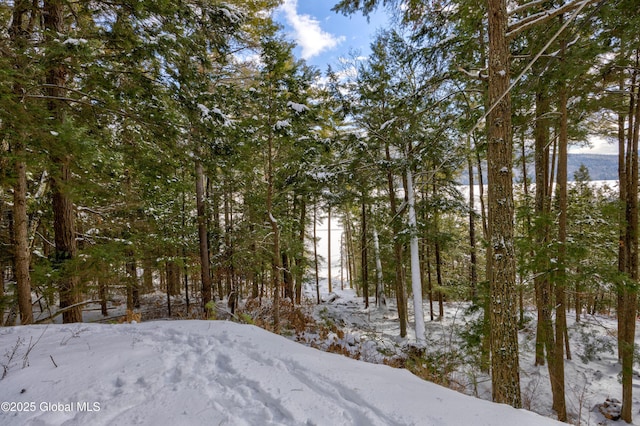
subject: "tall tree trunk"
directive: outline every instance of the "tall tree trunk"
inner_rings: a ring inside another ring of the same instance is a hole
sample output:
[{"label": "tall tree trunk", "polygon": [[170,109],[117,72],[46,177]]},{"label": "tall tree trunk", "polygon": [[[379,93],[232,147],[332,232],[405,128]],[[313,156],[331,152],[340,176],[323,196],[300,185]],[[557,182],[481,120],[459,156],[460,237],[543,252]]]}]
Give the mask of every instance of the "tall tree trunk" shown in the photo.
[{"label": "tall tree trunk", "polygon": [[[439,225],[439,212],[435,211],[433,215],[434,248],[435,260],[437,289],[436,293],[438,300],[439,313],[438,314],[438,321],[442,320],[444,316],[444,302],[442,266],[440,238]],[[436,182],[433,182],[432,189],[435,195],[437,192]]]},{"label": "tall tree trunk", "polygon": [[[30,261],[30,253],[28,227],[29,223],[27,212],[27,177],[26,152],[24,144],[21,140],[16,140],[13,149],[15,180],[13,191],[13,213],[14,267],[17,290],[18,307],[20,314],[20,324],[25,325],[33,323],[33,314],[31,292]],[[12,44],[20,51],[25,49],[31,31],[28,25],[29,19],[29,1],[22,0],[14,2],[13,16],[9,32]],[[20,84],[15,83],[12,93],[16,96],[22,96],[23,89]],[[19,71],[23,66],[19,59],[13,66]],[[16,138],[22,138],[19,134]]]},{"label": "tall tree trunk", "polygon": [[566,86],[564,82],[560,90],[559,102],[560,116],[560,127],[558,161],[557,184],[559,213],[558,218],[558,263],[555,283],[555,300],[556,318],[555,349],[554,353],[555,361],[554,365],[555,373],[551,375],[552,379],[553,408],[557,414],[558,420],[563,421],[567,420],[565,393],[564,348],[564,337],[567,326],[566,321],[566,265],[567,219],[567,161],[568,139],[568,116],[567,109],[568,95]]},{"label": "tall tree trunk", "polygon": [[220,208],[220,194],[214,191],[213,210],[213,224],[214,230],[212,239],[213,243],[213,255],[214,259],[218,259],[215,265],[215,270],[213,274],[213,278],[215,282],[215,286],[217,290],[219,300],[223,300],[226,295],[223,283],[223,271],[224,269],[223,260],[221,260],[221,247],[223,235],[222,230]]},{"label": "tall tree trunk", "polygon": [[15,164],[16,182],[13,195],[14,243],[14,268],[17,287],[17,292],[18,306],[20,314],[20,324],[25,325],[33,323],[33,315],[31,291],[30,264],[30,254],[28,238],[28,220],[26,202],[27,204],[27,187],[26,164],[24,160],[25,151],[22,144],[18,142],[15,154],[17,159]]},{"label": "tall tree trunk", "polygon": [[[77,255],[74,206],[69,195],[69,189],[71,182],[71,154],[56,148],[51,156],[52,166],[54,170],[51,175],[51,184],[55,241],[55,263],[63,272],[60,277],[58,284],[60,296],[60,308],[64,309],[63,316],[63,323],[82,322],[82,310],[78,304],[81,299],[79,278],[72,264]],[[58,99],[65,97],[64,87],[67,79],[67,71],[61,58],[51,58],[51,63],[46,76],[48,103],[48,109],[53,119],[52,124],[62,124],[64,120],[63,106]],[[58,37],[65,32],[64,23],[64,2],[60,0],[46,0],[43,5],[43,21],[48,41],[53,42],[53,38]]]},{"label": "tall tree trunk", "polygon": [[353,283],[355,274],[355,257],[354,252],[353,241],[352,224],[348,210],[345,214],[346,242],[347,252],[347,263],[349,284],[349,288],[351,289],[355,288]]},{"label": "tall tree trunk", "polygon": [[166,262],[166,283],[167,287],[168,295],[173,296],[180,294],[180,269],[178,265],[175,260],[177,253],[175,250],[172,254],[172,258]]},{"label": "tall tree trunk", "polygon": [[317,304],[320,304],[321,300],[320,298],[319,281],[319,259],[317,249],[317,199],[314,204],[313,217],[313,245],[314,259],[315,281]]},{"label": "tall tree trunk", "polygon": [[273,214],[275,190],[274,186],[273,153],[274,149],[273,142],[274,137],[271,132],[268,137],[267,166],[267,171],[266,175],[267,183],[267,199],[266,208],[269,224],[270,222],[272,233],[272,278],[273,300],[273,326],[275,333],[278,333],[280,328],[280,293],[282,286],[282,261],[280,243],[280,228],[278,223]]},{"label": "tall tree trunk", "polygon": [[439,313],[438,314],[438,320],[442,320],[444,316],[444,312],[443,299],[444,298],[443,289],[442,268],[441,251],[439,239],[439,232],[437,218],[435,224],[436,239],[434,245],[435,256],[436,276],[437,289],[436,293],[438,300]]},{"label": "tall tree trunk", "polygon": [[206,312],[206,306],[212,299],[212,287],[209,254],[207,218],[206,208],[204,198],[205,178],[203,168],[201,161],[196,160],[195,168],[196,170],[196,204],[198,228],[199,247],[201,268],[202,300],[202,309]]},{"label": "tall tree trunk", "polygon": [[307,206],[304,197],[300,196],[299,235],[299,247],[296,252],[296,261],[295,259],[296,267],[295,292],[295,303],[300,304],[301,300],[302,291],[304,276],[306,262],[305,261],[305,245]]},{"label": "tall tree trunk", "polygon": [[101,313],[104,317],[108,316],[108,304],[107,306],[108,290],[107,284],[105,278],[99,277],[97,278],[98,284],[98,292],[100,300],[101,309]]},{"label": "tall tree trunk", "polygon": [[[625,151],[626,151],[626,137],[625,126],[626,118],[624,114],[618,113],[618,171],[620,208],[619,215],[619,221],[620,225],[619,230],[618,255],[618,271],[623,274],[627,271],[626,252],[626,211],[625,205],[627,200],[627,171]],[[622,360],[622,347],[625,323],[621,313],[624,312],[624,302],[623,287],[619,286],[617,293],[618,331],[618,359]],[[621,75],[620,87],[620,91],[623,92],[625,88],[624,77]],[[631,110],[629,116],[632,112],[633,106],[630,106]]]},{"label": "tall tree trunk", "polygon": [[551,187],[549,183],[549,122],[547,118],[550,108],[548,96],[539,91],[536,95],[536,119],[534,132],[535,146],[535,177],[536,181],[535,194],[535,213],[536,219],[534,228],[536,253],[534,255],[534,282],[538,314],[538,319],[536,337],[536,352],[535,365],[545,365],[545,349],[553,345],[552,323],[551,288],[547,272],[550,268],[548,261],[548,255],[545,251],[550,238],[549,216],[550,196],[549,191]]},{"label": "tall tree trunk", "polygon": [[365,309],[369,307],[369,296],[368,273],[368,262],[367,239],[367,224],[366,199],[366,195],[363,191],[362,198],[361,212],[362,214],[362,223],[361,246],[362,278],[363,292],[363,296],[365,307]]},{"label": "tall tree trunk", "polygon": [[619,313],[619,321],[624,323],[622,334],[622,388],[623,404],[621,418],[628,423],[632,423],[632,407],[633,403],[632,390],[635,332],[637,312],[637,292],[636,288],[639,276],[638,265],[638,147],[640,128],[640,90],[637,76],[640,65],[640,52],[636,51],[635,66],[632,77],[630,90],[631,95],[626,158],[628,178],[627,183],[625,210],[626,214],[626,233],[625,238],[627,274],[630,282],[624,285],[622,320]]},{"label": "tall tree trunk", "polygon": [[[396,299],[400,329],[400,337],[405,337],[407,332],[407,301],[402,268],[402,245],[398,238],[400,231],[400,222],[398,216],[397,200],[392,171],[390,167],[387,170],[387,179],[390,203],[390,212],[392,223],[392,235],[394,255],[395,277],[395,283]],[[387,143],[385,147],[385,157],[388,163],[391,164],[390,148]]]},{"label": "tall tree trunk", "polygon": [[384,292],[383,274],[382,267],[380,252],[379,236],[378,235],[377,228],[374,226],[372,231],[373,233],[374,250],[375,254],[376,268],[376,306],[381,307],[386,307],[386,300]]},{"label": "tall tree trunk", "polygon": [[422,289],[419,251],[419,247],[417,223],[415,208],[415,196],[413,186],[413,177],[409,166],[406,173],[406,190],[408,197],[409,221],[409,225],[411,232],[410,250],[411,262],[411,273],[414,308],[415,327],[416,339],[418,344],[424,344],[425,340],[425,330]]},{"label": "tall tree trunk", "polygon": [[473,163],[471,153],[471,136],[468,137],[467,145],[469,152],[467,159],[468,174],[469,196],[468,206],[469,212],[468,222],[469,224],[469,253],[470,257],[469,276],[471,291],[471,299],[475,302],[477,298],[477,255],[476,242],[475,219],[476,214],[475,209],[475,195],[474,182]]},{"label": "tall tree trunk", "polygon": [[511,405],[517,408],[521,406],[516,312],[517,304],[515,274],[514,219],[514,207],[512,181],[513,177],[512,164],[511,100],[508,91],[510,79],[510,55],[506,36],[507,22],[506,0],[488,0],[489,48],[489,82],[488,99],[491,106],[487,119],[488,129],[488,187],[489,209],[488,220],[489,242],[488,254],[491,258],[488,274],[491,298],[490,315],[491,334],[492,396],[494,401]]},{"label": "tall tree trunk", "polygon": [[126,273],[126,292],[127,296],[126,301],[126,306],[129,311],[140,307],[139,294],[137,279],[136,263],[133,250],[127,250],[125,267]]},{"label": "tall tree trunk", "polygon": [[328,205],[327,226],[327,272],[328,288],[328,292],[331,293],[332,291],[332,279],[331,275],[332,271],[331,258],[331,207],[332,206]]},{"label": "tall tree trunk", "polygon": [[285,250],[282,254],[283,273],[284,295],[284,299],[289,299],[293,303],[294,301],[294,288],[293,275],[291,271],[291,259],[289,255]]}]

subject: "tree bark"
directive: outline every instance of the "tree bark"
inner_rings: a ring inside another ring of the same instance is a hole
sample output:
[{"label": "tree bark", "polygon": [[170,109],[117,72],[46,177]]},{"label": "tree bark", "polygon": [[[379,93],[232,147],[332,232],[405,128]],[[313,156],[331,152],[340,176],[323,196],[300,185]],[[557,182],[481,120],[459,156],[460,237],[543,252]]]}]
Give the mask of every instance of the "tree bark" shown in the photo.
[{"label": "tree bark", "polygon": [[487,118],[488,124],[488,192],[489,206],[488,221],[489,243],[488,255],[491,259],[488,274],[491,298],[490,313],[491,334],[492,396],[494,401],[511,405],[517,408],[521,407],[516,310],[517,306],[517,297],[515,276],[514,217],[512,154],[511,100],[508,91],[510,79],[510,56],[506,35],[507,21],[506,0],[488,0],[489,46],[489,103],[491,109]]},{"label": "tree bark", "polygon": [[[27,207],[27,167],[25,159],[26,152],[24,144],[21,140],[16,140],[13,147],[14,167],[16,182],[13,189],[13,211],[14,269],[17,288],[17,298],[21,325],[33,324],[33,313],[31,296],[30,253]],[[12,44],[20,51],[25,48],[30,32],[27,19],[30,2],[23,0],[14,2],[13,16],[9,32]],[[23,89],[20,84],[16,83],[13,88],[14,97],[22,96]],[[21,59],[16,59],[14,66],[18,72],[23,66]]]},{"label": "tree bark", "polygon": [[[55,243],[55,262],[58,268],[62,270],[58,285],[60,297],[60,308],[65,309],[74,306],[63,313],[63,323],[82,322],[82,311],[80,306],[76,306],[81,300],[80,283],[75,267],[71,266],[77,255],[77,251],[74,208],[69,193],[71,174],[70,168],[72,155],[56,147],[51,156],[51,160],[54,170],[51,176],[51,182]],[[50,58],[51,62],[46,77],[46,91],[49,98],[48,109],[53,119],[52,124],[62,124],[64,120],[63,106],[57,99],[64,97],[64,88],[68,74],[61,58]],[[44,2],[43,9],[43,22],[48,41],[52,42],[53,38],[58,37],[65,32],[63,20],[64,4],[61,0],[49,0]]]},{"label": "tree bark", "polygon": [[623,302],[622,321],[619,314],[619,321],[624,323],[621,339],[622,347],[621,353],[622,357],[622,388],[623,404],[621,418],[628,423],[632,423],[632,389],[635,333],[637,313],[637,293],[636,286],[639,278],[638,265],[638,157],[640,126],[640,93],[637,74],[640,63],[640,53],[636,52],[636,60],[630,88],[631,96],[626,157],[628,178],[627,183],[625,210],[626,214],[626,232],[625,239],[627,272],[629,283],[625,283],[623,293]]},{"label": "tree bark", "polygon": [[319,276],[319,260],[317,250],[317,199],[315,204],[314,202],[313,219],[313,242],[314,262],[315,280],[316,294],[317,304],[320,304]]},{"label": "tree bark", "polygon": [[478,281],[477,276],[477,256],[476,241],[475,218],[476,214],[475,209],[475,197],[474,180],[473,165],[471,149],[470,135],[467,142],[467,145],[469,153],[467,159],[469,187],[469,199],[468,203],[469,215],[468,219],[469,227],[469,253],[470,257],[469,276],[471,291],[471,299],[475,302],[477,298],[477,285]]},{"label": "tree bark", "polygon": [[328,292],[332,294],[332,279],[331,275],[332,271],[331,258],[331,207],[329,204],[328,208],[327,223],[327,270]]},{"label": "tree bark", "polygon": [[272,274],[273,296],[273,322],[274,332],[278,334],[280,327],[280,293],[282,285],[282,258],[280,252],[280,228],[273,214],[274,200],[274,176],[273,165],[274,137],[272,133],[269,133],[268,140],[267,163],[267,171],[266,175],[267,183],[267,203],[266,207],[268,220],[271,226],[272,234]]},{"label": "tree bark", "polygon": [[558,249],[557,270],[555,283],[555,300],[556,318],[554,362],[555,372],[552,376],[553,380],[551,384],[553,397],[553,408],[557,414],[558,420],[567,421],[565,394],[564,349],[564,338],[567,327],[566,320],[566,260],[567,224],[567,161],[568,139],[568,116],[567,109],[568,95],[566,85],[563,83],[560,89],[559,103],[560,115],[560,125],[557,180],[558,204],[559,211],[558,220]]},{"label": "tree bark", "polygon": [[362,279],[363,291],[363,298],[366,310],[369,306],[368,261],[367,238],[367,223],[366,200],[366,196],[364,192],[362,195],[361,213],[362,215],[362,223],[361,246]]},{"label": "tree bark", "polygon": [[[390,202],[390,212],[392,223],[395,274],[395,282],[396,298],[400,329],[400,336],[405,338],[407,331],[407,302],[402,270],[402,245],[398,238],[400,231],[399,221],[397,217],[398,213],[396,195],[391,168],[387,169],[387,179]],[[388,163],[391,164],[391,159],[389,146],[385,145],[385,156]]]},{"label": "tree bark", "polygon": [[376,306],[381,307],[386,307],[386,300],[384,292],[383,274],[382,267],[380,252],[379,236],[375,225],[372,230],[373,234],[374,250],[375,254],[376,268]]},{"label": "tree bark", "polygon": [[417,222],[415,210],[415,196],[413,186],[413,177],[410,168],[407,168],[406,177],[406,190],[408,197],[409,221],[409,225],[411,232],[410,250],[411,262],[411,273],[414,308],[415,330],[417,343],[421,345],[425,343],[425,330],[422,289],[419,249]]},{"label": "tree bark", "polygon": [[300,206],[299,229],[299,246],[296,252],[296,261],[295,259],[296,267],[295,292],[295,303],[299,304],[301,303],[303,282],[306,263],[305,260],[305,252],[304,248],[305,246],[307,206],[304,197],[300,197]]},{"label": "tree bark", "polygon": [[27,193],[27,187],[26,164],[23,158],[25,153],[22,144],[18,142],[15,154],[17,158],[15,165],[16,179],[13,196],[14,240],[14,267],[17,289],[18,306],[20,314],[20,324],[25,325],[33,323],[33,314],[31,292],[30,263],[30,254],[28,238]]},{"label": "tree bark", "polygon": [[212,287],[209,254],[207,219],[207,215],[204,197],[204,184],[205,178],[202,163],[196,159],[195,170],[196,168],[196,202],[198,229],[200,260],[201,265],[202,303],[202,309],[206,312],[206,306],[212,299]]},{"label": "tree bark", "polygon": [[127,260],[125,266],[127,276],[126,278],[127,286],[126,292],[127,296],[126,301],[126,306],[128,310],[132,310],[140,307],[139,295],[139,291],[137,279],[137,271],[136,262],[133,250],[127,250],[126,255]]}]

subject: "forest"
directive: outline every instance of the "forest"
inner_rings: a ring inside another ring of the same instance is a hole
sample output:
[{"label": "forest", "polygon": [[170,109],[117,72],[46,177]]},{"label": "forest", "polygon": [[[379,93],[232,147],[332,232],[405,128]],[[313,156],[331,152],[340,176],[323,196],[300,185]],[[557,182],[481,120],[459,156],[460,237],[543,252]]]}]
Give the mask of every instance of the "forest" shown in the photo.
[{"label": "forest", "polygon": [[[73,323],[86,321],[87,309],[98,309],[106,319],[118,299],[126,306],[128,317],[250,320],[275,333],[289,334],[305,305],[322,303],[319,271],[333,255],[318,251],[318,226],[339,226],[341,281],[327,284],[354,289],[366,309],[395,306],[399,337],[416,336],[411,351],[425,351],[425,322],[441,320],[448,302],[463,301],[481,317],[477,328],[478,368],[490,375],[493,401],[522,408],[518,336],[534,311],[535,365],[547,365],[556,418],[567,422],[565,360],[571,356],[566,320],[604,313],[617,319],[616,350],[620,364],[621,420],[632,423],[638,271],[638,145],[640,128],[640,6],[636,0],[429,0],[339,0],[335,13],[368,15],[384,7],[395,24],[376,33],[369,57],[353,56],[320,71],[294,56],[294,47],[271,16],[279,0],[87,0],[0,0],[0,322],[6,327],[51,322]],[[618,146],[616,181],[594,181],[584,163],[569,176],[569,148],[588,145],[595,136]],[[162,305],[144,306],[149,294],[163,295]]]}]

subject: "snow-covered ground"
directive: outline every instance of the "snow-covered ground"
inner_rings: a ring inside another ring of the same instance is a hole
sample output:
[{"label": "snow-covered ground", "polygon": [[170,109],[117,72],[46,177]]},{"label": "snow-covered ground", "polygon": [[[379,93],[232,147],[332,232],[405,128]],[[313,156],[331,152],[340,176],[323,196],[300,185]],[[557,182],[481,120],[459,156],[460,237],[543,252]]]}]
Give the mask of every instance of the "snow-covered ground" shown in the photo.
[{"label": "snow-covered ground", "polygon": [[255,327],[223,321],[155,321],[135,324],[61,324],[1,328],[0,333],[4,377],[0,382],[0,424],[5,425],[291,425],[533,425],[549,425],[557,423],[533,413],[467,396],[422,380],[404,370],[363,362],[313,349]]},{"label": "snow-covered ground", "polygon": [[[604,403],[607,398],[621,399],[620,365],[617,359],[616,335],[617,325],[615,317],[604,315],[583,315],[580,322],[575,323],[575,314],[572,310],[568,316],[569,335],[572,360],[565,360],[566,390],[566,400],[570,423],[584,425],[611,425],[619,423],[607,419],[599,412],[597,405]],[[321,292],[324,303],[315,308],[315,316],[321,320],[335,322],[344,332],[344,337],[333,336],[336,345],[342,345],[350,353],[360,359],[372,362],[383,362],[384,354],[388,356],[406,351],[407,346],[415,342],[413,327],[412,306],[409,302],[410,321],[407,338],[399,339],[399,326],[394,301],[389,299],[387,310],[374,307],[372,297],[369,309],[364,309],[364,301],[350,289],[340,290],[339,277],[334,277],[334,293],[330,295],[321,281]],[[491,385],[489,376],[479,371],[477,346],[468,335],[477,324],[477,314],[469,311],[469,302],[445,303],[443,320],[437,320],[438,306],[434,300],[435,321],[429,321],[429,304],[426,300],[424,306],[426,322],[427,354],[443,367],[437,372],[446,376],[450,386],[462,392],[488,401],[491,397]],[[534,366],[535,334],[535,312],[529,311],[526,315],[528,321],[520,333],[520,372],[523,407],[554,419],[548,372],[548,366]],[[634,383],[635,398],[633,412],[636,418],[640,418],[640,372]],[[445,363],[455,364],[456,370],[448,373]],[[635,340],[640,343],[640,332]]]},{"label": "snow-covered ground", "polygon": [[[385,366],[416,341],[410,322],[407,338],[400,339],[396,305],[389,299],[387,308],[365,307],[363,301],[352,289],[342,288],[338,275],[333,278],[334,293],[328,294],[326,278],[319,283],[323,304],[306,303],[305,309],[313,312],[314,319],[334,332],[314,334],[313,329],[281,337],[253,326],[221,321],[147,321],[136,324],[60,324],[0,328],[0,364],[3,368],[0,383],[0,425],[121,425],[140,424],[169,425],[219,424],[240,425],[407,425],[554,425],[547,366],[533,366],[535,321],[530,321],[520,334],[521,387],[524,407],[545,416],[490,403],[490,378],[478,370],[477,348],[469,334],[478,315],[468,311],[468,303],[446,303],[442,321],[429,321],[428,302],[424,305],[426,316],[427,358],[436,365],[435,379],[463,393],[459,393],[420,379],[405,370]],[[570,336],[573,359],[566,361],[567,404],[571,423],[585,425],[615,424],[593,408],[608,398],[620,399],[619,366],[615,352],[615,318],[604,316],[585,316],[577,325],[570,314]],[[149,295],[144,305],[153,307],[151,318],[164,311],[163,295]],[[85,321],[102,319],[95,306],[87,306]],[[110,306],[110,314],[116,321],[124,312],[124,304]],[[315,300],[315,286],[309,282],[304,290],[310,300]],[[307,346],[333,350],[361,360],[323,352]],[[636,399],[633,413],[640,411],[640,400]]]}]

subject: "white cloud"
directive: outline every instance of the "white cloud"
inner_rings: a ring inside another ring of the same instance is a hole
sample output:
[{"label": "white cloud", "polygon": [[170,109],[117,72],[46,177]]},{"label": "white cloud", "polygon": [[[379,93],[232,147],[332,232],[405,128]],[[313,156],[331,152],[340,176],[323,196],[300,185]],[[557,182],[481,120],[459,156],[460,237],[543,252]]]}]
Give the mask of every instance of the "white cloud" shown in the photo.
[{"label": "white cloud", "polygon": [[327,32],[323,31],[318,20],[312,16],[305,14],[298,14],[297,7],[297,0],[285,0],[279,9],[284,13],[287,22],[293,29],[293,37],[302,50],[301,54],[303,59],[308,59],[318,55],[324,51],[335,47],[346,39],[344,36],[337,37]]}]

